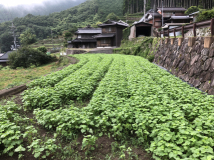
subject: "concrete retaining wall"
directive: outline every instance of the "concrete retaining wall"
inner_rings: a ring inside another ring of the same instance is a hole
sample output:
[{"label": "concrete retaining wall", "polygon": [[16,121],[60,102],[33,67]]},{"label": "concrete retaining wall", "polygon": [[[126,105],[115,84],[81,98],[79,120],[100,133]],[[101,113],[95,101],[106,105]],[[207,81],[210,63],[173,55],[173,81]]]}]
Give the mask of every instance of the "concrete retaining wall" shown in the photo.
[{"label": "concrete retaining wall", "polygon": [[27,89],[27,86],[26,85],[23,85],[9,89],[5,89],[0,91],[0,99],[6,98],[17,94],[22,92],[23,91]]}]

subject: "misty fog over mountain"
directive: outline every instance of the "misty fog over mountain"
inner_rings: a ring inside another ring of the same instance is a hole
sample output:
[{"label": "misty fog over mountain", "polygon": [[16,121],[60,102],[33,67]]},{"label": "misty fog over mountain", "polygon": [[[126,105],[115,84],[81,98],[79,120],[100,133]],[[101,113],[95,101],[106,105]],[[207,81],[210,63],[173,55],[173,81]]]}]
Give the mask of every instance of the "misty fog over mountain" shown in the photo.
[{"label": "misty fog over mountain", "polygon": [[70,8],[78,5],[86,1],[87,0],[47,0],[42,2],[34,4],[23,4],[15,6],[14,6],[11,4],[0,4],[0,22],[10,21],[15,18],[18,17],[23,17],[27,15],[27,14],[40,15],[48,15],[51,13],[55,12],[59,12]]}]

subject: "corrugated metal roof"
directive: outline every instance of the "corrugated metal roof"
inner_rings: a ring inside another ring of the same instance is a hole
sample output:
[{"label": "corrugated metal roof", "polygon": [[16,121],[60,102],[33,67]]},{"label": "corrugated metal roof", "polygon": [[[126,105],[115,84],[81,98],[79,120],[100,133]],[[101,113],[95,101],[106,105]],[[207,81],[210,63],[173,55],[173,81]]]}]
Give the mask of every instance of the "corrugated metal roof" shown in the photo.
[{"label": "corrugated metal roof", "polygon": [[171,19],[193,19],[188,16],[171,16]]},{"label": "corrugated metal roof", "polygon": [[98,38],[107,38],[114,37],[116,35],[114,34],[100,34],[93,37]]},{"label": "corrugated metal roof", "polygon": [[[179,7],[163,7],[163,11],[169,11],[176,12],[180,11],[184,12],[187,10],[185,8]],[[156,8],[159,10],[162,10],[162,8],[160,7]]]}]

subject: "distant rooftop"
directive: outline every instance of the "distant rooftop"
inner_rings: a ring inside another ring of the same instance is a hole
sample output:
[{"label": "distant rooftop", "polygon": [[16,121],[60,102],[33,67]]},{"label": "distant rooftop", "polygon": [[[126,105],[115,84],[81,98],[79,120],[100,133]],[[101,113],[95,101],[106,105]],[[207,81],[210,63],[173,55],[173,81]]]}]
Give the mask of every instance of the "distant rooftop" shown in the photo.
[{"label": "distant rooftop", "polygon": [[98,34],[102,33],[102,29],[100,28],[94,28],[89,25],[87,27],[83,28],[79,28],[77,32],[75,33],[78,34]]},{"label": "distant rooftop", "polygon": [[188,16],[171,16],[171,19],[193,19]]},{"label": "distant rooftop", "polygon": [[13,52],[12,51],[8,51],[8,52],[1,56],[0,59],[1,60],[7,60],[9,58],[9,54]]},{"label": "distant rooftop", "polygon": [[100,34],[96,36],[93,37],[97,38],[107,38],[114,37],[116,35],[112,33],[108,33],[106,34]]},{"label": "distant rooftop", "polygon": [[195,15],[199,13],[199,11],[195,12],[192,13],[188,15],[191,16]]},{"label": "distant rooftop", "polygon": [[[179,7],[163,7],[163,11],[167,11],[176,12],[180,12],[180,11],[184,12],[187,10],[185,8]],[[156,8],[159,10],[162,10],[162,8],[160,7]]]},{"label": "distant rooftop", "polygon": [[100,25],[99,24],[100,27],[105,26],[119,25],[122,26],[126,27],[130,26],[126,23],[120,20],[120,21],[107,20],[107,21]]}]

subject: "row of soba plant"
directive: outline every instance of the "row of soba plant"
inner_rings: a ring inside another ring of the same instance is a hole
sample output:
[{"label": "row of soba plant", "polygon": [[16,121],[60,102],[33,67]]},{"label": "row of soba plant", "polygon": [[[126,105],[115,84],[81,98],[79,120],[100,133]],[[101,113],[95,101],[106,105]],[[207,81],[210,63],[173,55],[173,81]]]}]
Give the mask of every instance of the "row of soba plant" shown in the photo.
[{"label": "row of soba plant", "polygon": [[80,62],[76,64],[72,65],[69,66],[59,71],[55,72],[52,73],[48,75],[35,80],[28,84],[28,88],[32,88],[36,86],[38,86],[42,88],[50,86],[52,87],[63,79],[76,71],[86,64],[86,63],[90,60],[85,57],[82,57]]},{"label": "row of soba plant", "polygon": [[207,95],[183,82],[177,78],[144,59],[140,57],[118,55],[114,55],[114,60],[109,69],[105,77],[100,83],[91,100],[88,106],[84,108],[71,107],[66,109],[59,109],[54,111],[37,109],[34,112],[39,123],[43,125],[47,128],[55,128],[57,132],[69,138],[81,132],[85,134],[98,134],[101,136],[107,132],[117,139],[124,137],[133,136],[137,138],[138,142],[146,147],[148,152],[153,152],[153,159],[183,159],[188,160],[193,159],[197,160],[201,159],[206,160],[213,159],[214,135],[213,123],[214,121],[214,101],[213,96]]},{"label": "row of soba plant", "polygon": [[[27,118],[23,116],[20,116],[19,112],[21,108],[21,107],[16,105],[14,102],[9,101],[5,104],[0,106],[0,147],[1,145],[0,152],[0,156],[2,156],[7,155],[12,157],[15,154],[19,154],[14,156],[18,158],[19,159],[23,159],[24,157],[24,152],[32,152],[35,158],[41,159],[52,158],[57,149],[61,149],[55,144],[56,139],[48,139],[44,140],[40,137],[36,128],[30,124],[31,121]],[[24,144],[24,140],[25,138],[25,142]]]},{"label": "row of soba plant", "polygon": [[102,59],[103,55],[88,55],[88,57],[91,57],[88,63],[86,64],[77,71],[72,74],[68,76],[58,83],[53,87],[44,87],[46,88],[35,87],[24,92],[23,100],[24,104],[25,107],[36,108],[38,107],[41,108],[55,109],[58,108],[63,105],[70,104],[70,100],[83,100],[88,98],[91,97],[94,90],[98,84],[99,82],[104,76],[113,60],[112,56],[111,55],[103,57]]}]

